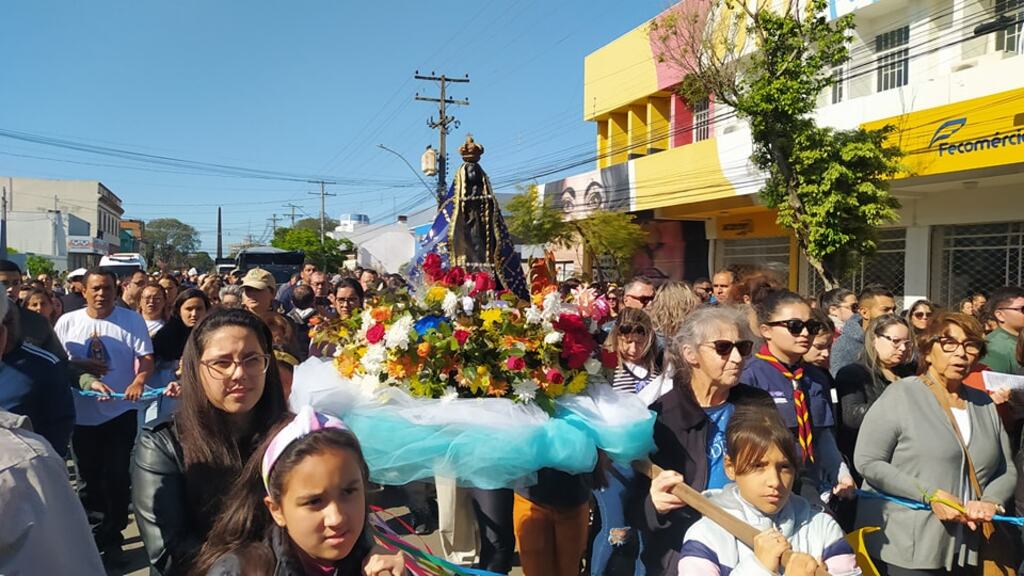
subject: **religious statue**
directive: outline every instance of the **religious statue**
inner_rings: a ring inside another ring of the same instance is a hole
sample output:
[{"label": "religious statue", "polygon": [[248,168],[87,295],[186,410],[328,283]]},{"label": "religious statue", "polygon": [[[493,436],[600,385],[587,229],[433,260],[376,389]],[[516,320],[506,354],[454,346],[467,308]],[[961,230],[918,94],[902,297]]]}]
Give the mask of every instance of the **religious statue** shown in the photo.
[{"label": "religious statue", "polygon": [[438,214],[424,244],[423,254],[435,252],[447,259],[448,265],[465,267],[469,271],[482,270],[491,273],[502,286],[525,298],[529,294],[518,255],[515,251],[487,175],[478,163],[485,149],[469,135],[459,150],[464,162],[456,172],[453,183],[442,201]]}]

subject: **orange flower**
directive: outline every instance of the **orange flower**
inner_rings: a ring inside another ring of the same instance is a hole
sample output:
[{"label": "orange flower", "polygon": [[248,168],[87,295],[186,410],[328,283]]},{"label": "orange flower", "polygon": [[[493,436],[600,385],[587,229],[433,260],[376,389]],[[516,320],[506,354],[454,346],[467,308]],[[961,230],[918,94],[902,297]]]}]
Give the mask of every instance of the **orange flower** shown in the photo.
[{"label": "orange flower", "polygon": [[371,316],[375,321],[379,323],[383,323],[390,319],[391,315],[391,311],[390,308],[382,307],[376,307],[371,310]]},{"label": "orange flower", "polygon": [[431,346],[429,342],[423,342],[418,345],[417,350],[417,355],[421,358],[427,358],[431,351]]},{"label": "orange flower", "polygon": [[351,378],[354,373],[357,366],[356,358],[346,355],[337,357],[335,361],[337,368],[343,377]]},{"label": "orange flower", "polygon": [[407,364],[401,360],[389,360],[387,363],[387,372],[390,377],[397,379],[404,379],[407,375]]},{"label": "orange flower", "polygon": [[499,397],[503,397],[507,394],[508,390],[508,386],[507,382],[498,380],[492,380],[490,385],[487,390],[487,394],[490,396]]}]

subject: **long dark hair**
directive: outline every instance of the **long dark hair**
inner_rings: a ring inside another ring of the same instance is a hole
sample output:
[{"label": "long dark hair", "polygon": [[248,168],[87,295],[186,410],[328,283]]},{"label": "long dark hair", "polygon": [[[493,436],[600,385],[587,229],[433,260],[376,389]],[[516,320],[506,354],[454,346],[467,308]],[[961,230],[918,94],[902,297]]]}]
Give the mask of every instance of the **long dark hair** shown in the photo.
[{"label": "long dark hair", "polygon": [[[281,454],[272,467],[266,488],[263,483],[261,472],[263,455],[277,432],[293,419],[293,415],[287,415],[268,435],[246,463],[239,480],[233,485],[220,514],[194,564],[196,574],[206,574],[212,565],[225,554],[235,554],[243,564],[267,564],[273,566],[274,553],[265,543],[269,530],[276,528],[272,517],[264,502],[264,497],[268,495],[279,504],[286,488],[285,484],[292,470],[306,458],[332,451],[346,451],[357,457],[361,471],[367,507],[366,521],[355,547],[342,562],[338,574],[355,574],[359,572],[363,560],[373,547],[372,530],[368,528],[369,508],[369,471],[358,441],[350,431],[335,429],[323,429],[312,432],[292,442]],[[248,575],[260,566],[243,565],[243,571]]]},{"label": "long dark hair", "polygon": [[181,307],[189,300],[193,298],[199,298],[204,302],[207,311],[210,311],[211,303],[207,295],[199,289],[189,288],[179,293],[173,303],[171,315],[164,327],[153,336],[154,355],[158,361],[163,360],[175,361],[181,358],[189,336],[193,329],[185,325],[181,318]]},{"label": "long dark hair", "polygon": [[[218,513],[222,497],[239,474],[245,462],[266,433],[286,412],[286,403],[268,328],[258,317],[245,310],[231,309],[216,312],[204,319],[190,334],[182,358],[180,383],[182,388],[181,405],[175,416],[175,428],[181,447],[184,460],[188,503],[201,532],[205,533]],[[249,428],[239,436],[229,423],[227,414],[213,406],[207,396],[202,382],[200,358],[212,337],[220,328],[238,327],[251,332],[257,336],[262,353],[271,355],[262,395],[253,408]]]}]

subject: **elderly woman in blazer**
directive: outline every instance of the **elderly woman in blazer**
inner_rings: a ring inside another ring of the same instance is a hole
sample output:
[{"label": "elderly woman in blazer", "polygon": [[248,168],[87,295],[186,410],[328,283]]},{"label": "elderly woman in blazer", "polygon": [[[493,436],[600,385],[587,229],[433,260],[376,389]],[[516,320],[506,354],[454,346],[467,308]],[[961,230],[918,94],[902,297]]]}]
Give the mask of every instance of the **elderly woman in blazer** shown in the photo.
[{"label": "elderly woman in blazer", "polygon": [[[855,449],[855,463],[865,480],[865,489],[931,504],[929,510],[915,510],[880,499],[860,498],[856,525],[882,527],[866,541],[871,556],[889,564],[889,576],[975,573],[980,562],[981,524],[1003,510],[1012,497],[1017,474],[1012,459],[1009,441],[993,403],[985,392],[965,386],[962,381],[986,350],[983,329],[973,317],[959,313],[944,313],[934,317],[925,330],[917,335],[921,359],[918,376],[902,379],[890,385],[865,415]],[[958,503],[965,509],[964,514],[938,501],[942,499]],[[972,462],[979,490],[975,489],[965,455]]]}]

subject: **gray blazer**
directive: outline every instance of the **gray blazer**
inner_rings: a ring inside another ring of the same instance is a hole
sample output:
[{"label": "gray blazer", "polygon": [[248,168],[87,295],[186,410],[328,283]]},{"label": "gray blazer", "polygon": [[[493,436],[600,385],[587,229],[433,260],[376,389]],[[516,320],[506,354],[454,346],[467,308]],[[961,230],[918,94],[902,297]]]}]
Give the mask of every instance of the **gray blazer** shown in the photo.
[{"label": "gray blazer", "polygon": [[[963,454],[947,415],[925,383],[916,376],[902,379],[890,385],[866,414],[855,449],[855,465],[864,477],[864,488],[918,501],[940,488],[956,496],[962,494],[965,475]],[[979,537],[959,523],[941,523],[929,510],[917,511],[878,499],[861,498],[858,503],[857,527],[880,526],[881,531],[868,537],[866,542],[871,556],[900,567],[915,569],[951,569],[955,555],[959,554],[958,564],[976,565]],[[986,393],[964,386],[962,394],[968,404],[971,432],[968,447],[983,494],[974,498],[1003,505],[1012,498],[1017,476],[1007,435],[991,400]],[[957,549],[955,537],[960,526],[968,536],[964,546]]]}]

